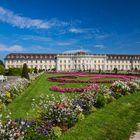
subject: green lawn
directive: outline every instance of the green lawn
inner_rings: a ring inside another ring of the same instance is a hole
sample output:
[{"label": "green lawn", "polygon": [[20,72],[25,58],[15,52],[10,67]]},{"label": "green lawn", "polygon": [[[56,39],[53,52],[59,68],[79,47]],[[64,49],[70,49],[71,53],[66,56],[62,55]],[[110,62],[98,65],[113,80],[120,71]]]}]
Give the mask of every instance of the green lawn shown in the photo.
[{"label": "green lawn", "polygon": [[71,88],[76,87],[74,88],[80,87],[84,87],[88,85],[88,83],[66,83],[62,86],[60,87],[67,87]]},{"label": "green lawn", "polygon": [[[16,98],[11,104],[9,104],[7,108],[12,112],[12,117],[14,118],[21,117],[28,118],[32,118],[36,117],[36,112],[33,112],[31,105],[32,103],[32,99],[35,99],[37,101],[39,100],[39,96],[41,95],[45,95],[48,94],[46,95],[56,94],[57,97],[60,93],[55,93],[50,91],[49,88],[50,87],[53,85],[57,85],[59,83],[53,83],[48,81],[47,78],[46,74],[44,74],[41,76],[36,80],[32,82],[30,86],[26,89],[24,93]],[[27,114],[28,112],[28,116]]]},{"label": "green lawn", "polygon": [[[87,116],[85,120],[82,121],[77,123],[76,126],[70,129],[65,133],[60,138],[59,140],[123,140],[128,139],[130,134],[135,127],[137,122],[140,122],[140,93],[135,94],[123,97],[116,101],[108,105],[104,108],[99,110],[98,111]],[[43,74],[34,81],[31,84],[27,89],[10,104],[6,107],[11,111],[12,115],[12,118],[18,118],[20,117],[28,119],[32,119],[32,120],[37,117],[38,113],[32,109],[31,105],[32,103],[32,99],[39,100],[39,96],[42,95],[47,95],[51,96],[54,95],[59,98],[61,94],[65,94],[71,98],[75,97],[75,96],[80,93],[59,93],[50,91],[49,88],[52,86],[60,84],[60,83],[53,82],[49,82],[46,78],[53,76],[57,76],[59,75],[49,74]],[[63,86],[66,87],[77,87],[84,86],[87,84],[67,83]],[[104,84],[108,86],[111,84]]]},{"label": "green lawn", "polygon": [[[30,86],[26,89],[25,90],[23,94],[19,96],[14,99],[15,100],[6,107],[11,111],[12,115],[12,118],[16,118],[23,117],[28,119],[32,119],[36,117],[37,117],[37,112],[33,111],[31,105],[33,101],[31,100],[35,98],[36,102],[39,101],[39,96],[42,95],[47,95],[51,96],[54,95],[59,98],[60,95],[64,94],[72,98],[77,94],[80,94],[78,93],[60,93],[51,91],[48,89],[52,86],[60,84],[55,82],[50,82],[46,79],[49,77],[54,76],[54,75],[55,74],[44,74],[41,76],[36,80],[32,82]],[[79,86],[73,83],[73,87],[77,87]],[[58,76],[59,75],[55,75],[56,76]],[[67,83],[66,86],[68,86]]]},{"label": "green lawn", "polygon": [[75,78],[78,80],[89,80],[93,77],[84,76],[80,76],[80,77]]},{"label": "green lawn", "polygon": [[82,121],[77,123],[76,126],[70,129],[61,136],[58,140],[128,140],[131,133],[136,127],[136,125],[139,121],[140,123],[140,93],[136,93],[136,94],[125,96],[114,102],[108,105],[104,108],[96,112],[89,115],[86,119]]},{"label": "green lawn", "polygon": [[99,78],[99,80],[120,80],[120,78]]},{"label": "green lawn", "polygon": [[[16,98],[13,102],[8,105],[7,108],[11,111],[12,115],[13,118],[17,118],[22,117],[29,119],[31,119],[37,117],[37,112],[33,111],[31,106],[32,102],[32,99],[35,99],[37,101],[39,100],[39,96],[42,95],[47,95],[51,96],[54,95],[59,98],[60,95],[64,94],[70,97],[70,98],[74,98],[75,96],[79,94],[80,93],[62,93],[54,92],[49,90],[50,87],[55,85],[59,85],[60,83],[55,82],[51,82],[47,80],[48,77],[55,76],[62,76],[59,74],[44,74],[41,76],[36,80],[32,82],[30,86],[26,89],[25,89],[24,93]],[[64,86],[60,86],[63,87],[82,87],[87,85],[87,83],[65,83]],[[83,80],[80,78],[86,79],[90,78],[88,77],[79,77],[80,80]],[[108,86],[111,84],[104,84]],[[99,85],[101,85],[100,83]]]}]

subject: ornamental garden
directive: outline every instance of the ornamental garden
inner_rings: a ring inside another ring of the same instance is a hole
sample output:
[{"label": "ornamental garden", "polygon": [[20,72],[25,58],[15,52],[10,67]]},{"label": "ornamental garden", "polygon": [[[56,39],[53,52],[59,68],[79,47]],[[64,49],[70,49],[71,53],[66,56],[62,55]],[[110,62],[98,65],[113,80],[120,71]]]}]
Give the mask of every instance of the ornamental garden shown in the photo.
[{"label": "ornamental garden", "polygon": [[[139,76],[128,75],[102,74],[95,74],[83,72],[70,72],[66,73],[48,72],[42,72],[34,74],[29,78],[20,78],[16,79],[14,83],[6,84],[1,87],[0,102],[0,109],[1,113],[0,118],[0,139],[9,139],[13,140],[16,139],[20,140],[23,139],[27,140],[34,139],[32,140],[55,139],[87,139],[88,136],[90,140],[91,139],[121,139],[128,138],[134,128],[139,120],[139,115],[138,110],[140,107],[140,103],[138,103],[140,98],[139,91],[140,85]],[[105,116],[108,111],[110,117]],[[126,122],[127,126],[123,127]],[[117,127],[113,124],[117,123]],[[121,134],[123,131],[125,135]],[[133,119],[134,116],[137,119]],[[108,124],[110,127],[107,128]],[[122,120],[119,119],[122,117]],[[106,119],[110,119],[109,121]],[[130,125],[129,127],[128,121]]]}]

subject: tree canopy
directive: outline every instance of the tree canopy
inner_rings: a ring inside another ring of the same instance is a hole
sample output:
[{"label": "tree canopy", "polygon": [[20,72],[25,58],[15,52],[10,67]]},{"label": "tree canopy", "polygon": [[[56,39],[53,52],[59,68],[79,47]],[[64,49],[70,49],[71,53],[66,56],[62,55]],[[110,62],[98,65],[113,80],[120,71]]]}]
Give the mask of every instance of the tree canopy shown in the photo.
[{"label": "tree canopy", "polygon": [[29,80],[28,67],[26,63],[24,63],[23,66],[21,77],[24,78],[28,79]]}]

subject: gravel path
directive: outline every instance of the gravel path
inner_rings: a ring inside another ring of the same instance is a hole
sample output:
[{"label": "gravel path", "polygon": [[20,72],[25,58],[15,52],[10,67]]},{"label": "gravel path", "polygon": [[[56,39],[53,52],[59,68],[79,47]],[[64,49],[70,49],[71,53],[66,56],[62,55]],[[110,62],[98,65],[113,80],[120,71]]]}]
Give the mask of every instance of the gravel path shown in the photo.
[{"label": "gravel path", "polygon": [[138,130],[137,131],[132,133],[130,139],[131,140],[140,140],[140,122],[138,125]]}]

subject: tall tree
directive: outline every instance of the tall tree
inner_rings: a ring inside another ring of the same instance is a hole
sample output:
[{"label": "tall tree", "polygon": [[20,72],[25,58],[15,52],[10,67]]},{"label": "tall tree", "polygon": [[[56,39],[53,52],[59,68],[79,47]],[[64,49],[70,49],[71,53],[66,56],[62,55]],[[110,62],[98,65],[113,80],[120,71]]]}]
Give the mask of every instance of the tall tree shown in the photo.
[{"label": "tall tree", "polygon": [[0,60],[0,65],[4,66],[5,68],[5,66],[2,60]]},{"label": "tall tree", "polygon": [[5,69],[3,65],[1,63],[0,66],[0,75],[4,75],[5,71]]},{"label": "tall tree", "polygon": [[21,77],[24,78],[29,79],[27,80],[31,79],[29,77],[27,64],[25,62],[23,65],[22,73]]},{"label": "tall tree", "polygon": [[114,71],[116,75],[118,72],[118,70],[115,66]]},{"label": "tall tree", "polygon": [[34,73],[36,73],[37,75],[38,71],[36,66],[34,69]]}]

